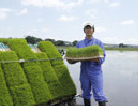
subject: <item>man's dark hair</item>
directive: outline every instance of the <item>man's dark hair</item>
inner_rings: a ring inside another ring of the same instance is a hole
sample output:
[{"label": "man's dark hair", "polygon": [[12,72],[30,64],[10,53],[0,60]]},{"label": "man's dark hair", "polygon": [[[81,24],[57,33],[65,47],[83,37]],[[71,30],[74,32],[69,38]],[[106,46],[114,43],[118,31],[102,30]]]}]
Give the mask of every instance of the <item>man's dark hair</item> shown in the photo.
[{"label": "man's dark hair", "polygon": [[[95,31],[94,24],[92,27],[90,26],[93,30],[93,33]],[[84,33],[85,31],[85,29],[87,26],[84,28]],[[89,25],[88,24],[88,26],[89,26]]]}]

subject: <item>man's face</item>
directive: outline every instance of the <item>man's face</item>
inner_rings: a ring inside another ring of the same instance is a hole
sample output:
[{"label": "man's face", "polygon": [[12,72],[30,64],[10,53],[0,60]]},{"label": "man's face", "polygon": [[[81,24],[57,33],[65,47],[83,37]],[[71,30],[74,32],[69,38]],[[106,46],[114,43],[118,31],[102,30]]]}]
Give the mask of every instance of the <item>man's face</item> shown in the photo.
[{"label": "man's face", "polygon": [[85,34],[89,36],[92,35],[94,31],[92,27],[91,29],[91,26],[87,25],[89,26],[86,26],[84,30]]}]

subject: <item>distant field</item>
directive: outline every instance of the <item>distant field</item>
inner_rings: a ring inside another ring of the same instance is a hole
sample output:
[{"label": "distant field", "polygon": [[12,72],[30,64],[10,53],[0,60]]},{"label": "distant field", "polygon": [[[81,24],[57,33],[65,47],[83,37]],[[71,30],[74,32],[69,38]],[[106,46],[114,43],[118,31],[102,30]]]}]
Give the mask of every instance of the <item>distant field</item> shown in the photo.
[{"label": "distant field", "polygon": [[[138,51],[138,48],[107,48],[106,46],[105,50],[113,50],[126,51]],[[75,48],[73,47],[67,47],[61,46],[57,46],[58,49],[65,49],[65,50],[69,48]]]}]

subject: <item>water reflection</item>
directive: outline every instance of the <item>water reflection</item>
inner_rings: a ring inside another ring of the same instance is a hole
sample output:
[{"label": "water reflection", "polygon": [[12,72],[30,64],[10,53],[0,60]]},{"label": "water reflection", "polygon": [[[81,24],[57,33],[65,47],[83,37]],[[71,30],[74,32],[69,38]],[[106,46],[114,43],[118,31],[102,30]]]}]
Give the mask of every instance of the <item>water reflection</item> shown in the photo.
[{"label": "water reflection", "polygon": [[[107,97],[109,101],[107,104],[107,106],[138,106],[138,102],[137,104],[138,98],[138,52],[136,51],[127,51],[123,52],[117,51],[106,51],[106,55],[107,54],[105,63],[103,65],[104,83],[104,89],[106,96]],[[65,63],[65,65],[67,65],[70,71],[70,73],[76,85],[78,94],[80,91],[80,84],[79,80],[80,68],[80,63],[74,64],[76,65],[71,65],[64,61]],[[83,99],[79,98],[77,98],[77,102],[80,104],[83,104]],[[94,101],[92,97],[92,106],[97,106],[97,102]]]}]

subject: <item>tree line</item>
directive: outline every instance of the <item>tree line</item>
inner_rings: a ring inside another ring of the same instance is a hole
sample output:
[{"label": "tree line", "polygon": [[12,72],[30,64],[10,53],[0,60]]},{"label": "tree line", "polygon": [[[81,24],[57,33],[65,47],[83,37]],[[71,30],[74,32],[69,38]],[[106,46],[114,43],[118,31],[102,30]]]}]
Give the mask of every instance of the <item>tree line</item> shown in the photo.
[{"label": "tree line", "polygon": [[[28,36],[25,38],[27,41],[27,42],[32,44],[37,43],[41,41],[48,41],[52,42],[55,46],[65,46],[65,42],[67,41],[61,40],[57,40],[49,38],[47,38],[43,40],[42,38],[38,38],[33,36]],[[69,42],[72,43],[72,46],[76,46],[76,43],[79,41],[75,40],[73,42]]]}]

